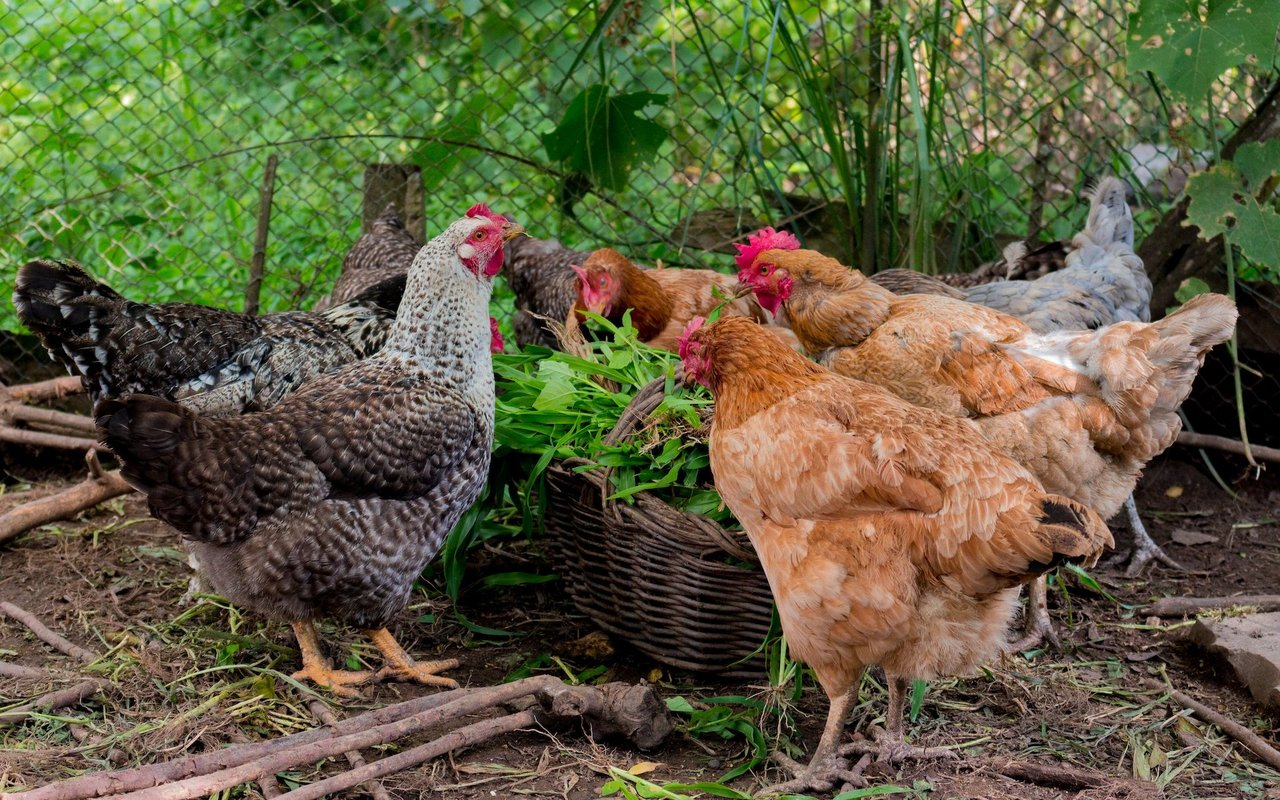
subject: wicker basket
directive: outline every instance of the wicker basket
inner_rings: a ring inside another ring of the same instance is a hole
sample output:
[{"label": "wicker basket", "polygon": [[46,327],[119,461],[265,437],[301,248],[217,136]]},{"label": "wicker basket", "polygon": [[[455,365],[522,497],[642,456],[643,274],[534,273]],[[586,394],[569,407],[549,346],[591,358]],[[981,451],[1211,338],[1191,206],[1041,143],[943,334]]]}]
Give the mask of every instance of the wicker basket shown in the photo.
[{"label": "wicker basket", "polygon": [[[725,555],[749,564],[759,563],[744,533],[729,531],[704,516],[675,509],[647,492],[635,495],[633,504],[604,501],[609,483],[606,469],[573,471],[591,462],[574,459],[553,463],[547,470],[545,527],[550,538],[552,559],[575,606],[598,626],[661,663],[693,671],[714,672],[736,677],[758,677],[765,665],[759,650],[770,628],[772,597],[763,571],[725,563]],[[662,381],[641,389],[606,441],[618,441],[634,432],[662,401]]]}]

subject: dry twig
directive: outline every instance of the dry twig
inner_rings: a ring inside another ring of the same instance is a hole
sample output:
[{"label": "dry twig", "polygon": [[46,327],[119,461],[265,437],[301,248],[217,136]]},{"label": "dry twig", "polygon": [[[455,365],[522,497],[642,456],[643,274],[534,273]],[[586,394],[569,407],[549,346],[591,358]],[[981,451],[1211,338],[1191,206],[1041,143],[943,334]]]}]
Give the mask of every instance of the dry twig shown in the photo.
[{"label": "dry twig", "polygon": [[1214,449],[1246,457],[1250,455],[1256,460],[1268,461],[1274,463],[1280,463],[1280,449],[1251,444],[1246,447],[1245,443],[1239,440],[1213,435],[1183,431],[1178,434],[1177,443],[1186,446]]},{"label": "dry twig", "polygon": [[1225,733],[1249,749],[1264,762],[1280,771],[1280,752],[1253,731],[1184,693],[1156,681],[1146,681],[1145,685],[1152,690],[1167,692],[1174,701],[1190,709],[1203,720],[1217,726]]},{"label": "dry twig", "polygon": [[50,711],[76,704],[105,689],[109,684],[103,679],[96,678],[83,681],[73,686],[45,694],[27,703],[0,713],[0,727],[16,724],[25,720],[36,714]]},{"label": "dry twig", "polygon": [[0,544],[8,540],[39,526],[70,517],[110,499],[134,491],[117,469],[91,477],[61,492],[17,506],[0,517]]},{"label": "dry twig", "polygon": [[39,382],[3,387],[3,391],[12,401],[20,403],[32,403],[63,398],[70,395],[84,393],[82,379],[77,376],[65,376]]},{"label": "dry twig", "polygon": [[[308,708],[317,719],[327,726],[336,730],[338,725],[338,720],[324,703],[318,700],[313,700],[308,703]],[[376,800],[390,800],[390,797],[384,787],[376,779],[371,779],[361,787]],[[354,750],[346,752],[344,756],[355,769],[365,766],[366,762],[359,752]]]},{"label": "dry twig", "polygon": [[1273,611],[1280,610],[1280,595],[1243,595],[1224,597],[1165,597],[1151,604],[1146,610],[1147,615],[1162,617],[1173,617],[1196,613],[1207,610],[1229,608],[1241,606],[1257,607],[1262,611]]},{"label": "dry twig", "polygon": [[78,659],[87,664],[94,662],[99,658],[95,653],[71,642],[50,629],[29,612],[11,603],[4,601],[0,601],[0,612],[25,625],[40,639],[61,652]]}]

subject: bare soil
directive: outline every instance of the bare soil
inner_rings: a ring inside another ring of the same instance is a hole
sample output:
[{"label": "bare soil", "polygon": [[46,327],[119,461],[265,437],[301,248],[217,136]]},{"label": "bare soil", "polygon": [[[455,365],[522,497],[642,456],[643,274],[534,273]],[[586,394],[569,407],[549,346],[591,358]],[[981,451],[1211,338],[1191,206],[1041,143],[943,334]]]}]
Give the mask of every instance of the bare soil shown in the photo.
[{"label": "bare soil", "polygon": [[[1186,623],[1146,618],[1141,607],[1158,597],[1280,592],[1280,480],[1272,473],[1239,481],[1235,500],[1212,481],[1193,452],[1179,450],[1149,466],[1137,499],[1151,533],[1188,571],[1156,566],[1146,578],[1126,579],[1120,566],[1092,570],[1113,598],[1092,592],[1071,577],[1049,598],[1064,646],[1007,658],[977,677],[931,684],[907,737],[926,746],[964,745],[959,760],[871,766],[868,777],[904,788],[895,797],[963,798],[1280,798],[1279,775],[1211,726],[1183,718],[1180,707],[1142,682],[1159,677],[1275,741],[1278,718],[1254,703],[1226,666],[1207,657],[1184,639]],[[319,695],[342,717],[432,690],[404,684],[377,684],[356,702],[304,691],[282,678],[300,665],[289,628],[250,617],[214,600],[184,600],[189,574],[176,534],[151,518],[137,495],[110,502],[77,521],[42,529],[0,547],[0,598],[19,605],[71,640],[105,655],[93,671],[113,682],[109,692],[42,718],[0,730],[0,789],[29,788],[79,773],[143,763],[239,741],[265,739],[316,726],[305,702]],[[603,666],[602,680],[656,680],[667,697],[766,696],[766,680],[737,682],[668,670],[616,643],[603,642],[551,584],[500,590],[470,588],[459,611],[474,624],[518,634],[502,638],[478,633],[458,619],[438,586],[427,581],[397,627],[402,644],[421,658],[457,657],[463,665],[451,674],[464,685],[494,684],[524,668],[564,675]],[[714,781],[749,755],[744,739],[676,732],[658,752],[645,754],[533,729],[385,779],[382,784],[396,797],[599,797],[609,769],[655,762],[644,778],[658,783]],[[73,683],[84,667],[45,645],[12,620],[0,617],[0,660],[60,672],[55,681],[0,679],[0,707]],[[1085,789],[1018,780],[1000,775],[1000,764],[1012,761],[1070,765],[1103,773],[1104,783]],[[536,540],[479,551],[468,577],[535,566],[541,552]],[[794,741],[812,748],[821,727],[827,702],[808,680],[792,712]],[[378,660],[376,651],[353,630],[321,629],[334,660]],[[866,683],[849,730],[882,720],[886,700],[876,675]],[[345,768],[343,761],[281,775],[285,788]],[[0,496],[0,511],[61,486],[52,482]],[[780,777],[761,768],[728,783],[747,793]],[[1169,543],[1177,530],[1207,533],[1218,541],[1191,546]],[[1126,525],[1112,521],[1121,554],[1129,545]],[[1229,479],[1243,474],[1239,462],[1221,467]],[[258,787],[238,789],[241,796],[258,796]]]}]

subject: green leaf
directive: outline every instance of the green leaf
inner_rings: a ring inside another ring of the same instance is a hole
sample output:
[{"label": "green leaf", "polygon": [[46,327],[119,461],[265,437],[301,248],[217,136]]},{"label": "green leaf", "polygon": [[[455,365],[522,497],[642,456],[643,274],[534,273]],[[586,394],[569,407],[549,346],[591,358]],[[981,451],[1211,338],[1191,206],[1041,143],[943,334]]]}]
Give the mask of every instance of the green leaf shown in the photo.
[{"label": "green leaf", "polygon": [[571,100],[557,128],[541,136],[546,153],[551,160],[565,163],[571,170],[588,175],[596,185],[618,192],[626,185],[630,172],[636,165],[650,161],[667,138],[667,131],[661,125],[639,116],[639,112],[652,105],[664,106],[668,96],[649,92],[612,95],[604,84],[595,84],[586,88]]},{"label": "green leaf", "polygon": [[1273,52],[1277,29],[1280,25],[1280,4],[1272,0],[1175,0],[1141,0],[1137,11],[1130,16],[1128,39],[1128,68],[1131,74],[1149,70],[1164,81],[1174,95],[1184,100],[1198,101],[1205,98],[1213,82],[1227,70],[1248,60],[1264,58]]},{"label": "green leaf", "polygon": [[1256,187],[1278,170],[1280,170],[1280,139],[1271,139],[1264,143],[1252,142],[1241,145],[1236,151],[1232,159],[1245,181],[1250,185]]},{"label": "green leaf", "polygon": [[683,696],[668,697],[666,702],[668,709],[675,713],[693,713],[695,709]]},{"label": "green leaf", "polygon": [[893,785],[882,785],[860,789],[856,789],[836,795],[832,800],[860,800],[864,798],[906,793],[914,793],[912,788]]},{"label": "green leaf", "polygon": [[504,587],[541,584],[555,581],[559,579],[559,575],[551,574],[546,575],[524,572],[512,571],[488,575],[481,580],[481,585],[486,589],[498,587]]},{"label": "green leaf", "polygon": [[1250,261],[1273,268],[1280,267],[1280,215],[1269,205],[1261,205],[1256,198],[1260,185],[1280,169],[1280,140],[1273,140],[1264,144],[1252,143],[1240,147],[1231,162],[1223,163],[1192,177],[1188,182],[1187,192],[1190,198],[1187,220],[1201,229],[1201,237],[1209,239],[1222,234]]},{"label": "green leaf", "polygon": [[1210,291],[1209,285],[1201,279],[1196,277],[1192,277],[1183,281],[1179,286],[1175,293],[1175,299],[1180,304],[1185,303],[1192,298]]},{"label": "green leaf", "polygon": [[911,699],[909,713],[909,717],[912,722],[916,721],[922,706],[928,685],[927,681],[920,679],[913,680]]},{"label": "green leaf", "polygon": [[1187,190],[1190,200],[1186,219],[1201,230],[1201,236],[1207,240],[1226,233],[1231,223],[1236,206],[1235,195],[1242,187],[1239,174],[1233,164],[1225,163],[1191,177],[1188,182]]},{"label": "green leaf", "polygon": [[548,360],[541,363],[538,370],[538,378],[546,382],[533,404],[534,409],[543,411],[550,410],[565,410],[571,406],[577,393],[569,366],[561,362]]}]

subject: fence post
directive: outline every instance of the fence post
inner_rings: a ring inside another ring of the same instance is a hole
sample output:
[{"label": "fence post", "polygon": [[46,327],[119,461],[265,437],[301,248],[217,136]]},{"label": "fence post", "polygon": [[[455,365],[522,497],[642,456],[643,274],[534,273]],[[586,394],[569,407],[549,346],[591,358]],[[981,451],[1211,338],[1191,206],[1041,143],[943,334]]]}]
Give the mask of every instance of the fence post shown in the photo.
[{"label": "fence post", "polygon": [[260,199],[255,236],[249,271],[249,277],[245,292],[244,313],[255,316],[259,309],[260,291],[264,275],[265,255],[271,212],[278,158],[272,153],[268,158],[260,194]]},{"label": "fence post", "polygon": [[398,164],[382,163],[366,165],[363,182],[362,231],[369,232],[373,222],[382,212],[389,202],[395,202],[402,212],[408,232],[419,242],[425,242],[425,225],[424,192],[420,166],[412,164]]}]

